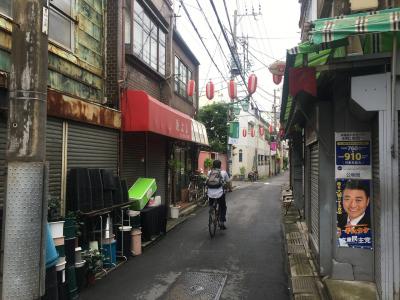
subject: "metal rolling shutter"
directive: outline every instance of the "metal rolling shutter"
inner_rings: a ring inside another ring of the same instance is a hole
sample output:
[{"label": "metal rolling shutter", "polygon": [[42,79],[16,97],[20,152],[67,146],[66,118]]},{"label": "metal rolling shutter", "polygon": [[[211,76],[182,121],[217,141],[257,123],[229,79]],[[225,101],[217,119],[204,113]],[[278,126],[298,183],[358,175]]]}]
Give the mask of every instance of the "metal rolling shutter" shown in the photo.
[{"label": "metal rolling shutter", "polygon": [[118,153],[119,149],[118,145],[119,139],[119,131],[102,127],[85,124],[70,122],[68,126],[68,154],[67,163],[68,169],[75,167],[100,168],[113,169],[115,174],[117,174],[118,166]]},{"label": "metal rolling shutter", "polygon": [[145,137],[143,133],[135,133],[133,134],[124,134],[122,144],[123,142],[123,154],[121,170],[121,177],[127,180],[128,188],[133,185],[137,178],[145,176],[145,163],[141,160],[145,158]]},{"label": "metal rolling shutter", "polygon": [[7,134],[7,124],[6,120],[2,119],[0,119],[0,209],[2,209],[4,204],[5,198],[6,183],[7,179],[6,166],[6,156]]},{"label": "metal rolling shutter", "polygon": [[55,198],[59,200],[61,199],[61,189],[62,167],[62,160],[63,138],[63,124],[62,120],[48,118],[46,126],[46,159],[49,164],[49,193],[50,197]]},{"label": "metal rolling shutter", "polygon": [[156,135],[149,135],[148,140],[149,149],[148,152],[149,156],[148,163],[149,168],[148,169],[149,172],[148,177],[156,179],[157,187],[157,192],[156,194],[161,196],[163,204],[166,200],[167,180],[167,142],[165,137]]},{"label": "metal rolling shutter", "polygon": [[314,245],[319,252],[319,183],[319,147],[318,143],[315,143],[310,146],[310,201],[311,215],[310,213],[311,221],[311,237],[314,241]]},{"label": "metal rolling shutter", "polygon": [[303,167],[302,146],[303,148],[302,141],[302,137],[300,136],[293,140],[292,149],[293,179],[293,189],[294,199],[296,206],[296,208],[300,209],[304,208],[303,187]]},{"label": "metal rolling shutter", "polygon": [[381,251],[382,251],[380,230],[381,226],[381,210],[380,187],[380,178],[379,171],[380,173],[379,160],[379,125],[378,120],[375,120],[372,132],[372,145],[371,149],[372,153],[372,187],[373,191],[372,197],[373,215],[373,230],[372,235],[374,238],[374,259],[375,281],[377,288],[378,293],[381,297],[382,293],[381,272]]}]

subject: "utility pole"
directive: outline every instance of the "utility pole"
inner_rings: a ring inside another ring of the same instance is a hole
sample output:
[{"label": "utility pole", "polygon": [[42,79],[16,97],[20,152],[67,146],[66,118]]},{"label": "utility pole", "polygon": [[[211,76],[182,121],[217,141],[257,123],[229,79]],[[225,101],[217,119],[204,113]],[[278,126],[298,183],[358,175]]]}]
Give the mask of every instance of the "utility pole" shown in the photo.
[{"label": "utility pole", "polygon": [[[238,37],[237,36],[237,27],[241,17],[252,17],[256,18],[256,17],[261,15],[261,7],[259,7],[259,9],[258,13],[256,13],[253,8],[252,11],[249,15],[247,12],[247,8],[245,14],[238,14],[238,10],[234,10],[234,18],[233,39],[233,44],[232,46],[235,57],[232,57],[231,64],[231,78],[233,78],[238,75],[242,73],[242,68],[245,73],[245,69],[241,67],[238,53],[237,42]],[[248,52],[248,43],[244,42],[243,45],[244,56],[244,60],[243,65],[245,65],[246,53],[247,50]]]},{"label": "utility pole", "polygon": [[47,174],[45,160],[45,130],[47,114],[48,29],[48,10],[43,0],[13,0],[13,20],[8,122],[8,142],[6,156],[8,165],[7,180],[7,193],[5,207],[4,264],[3,271],[3,288],[2,299],[39,299],[44,291],[45,257],[45,227],[47,216]]}]

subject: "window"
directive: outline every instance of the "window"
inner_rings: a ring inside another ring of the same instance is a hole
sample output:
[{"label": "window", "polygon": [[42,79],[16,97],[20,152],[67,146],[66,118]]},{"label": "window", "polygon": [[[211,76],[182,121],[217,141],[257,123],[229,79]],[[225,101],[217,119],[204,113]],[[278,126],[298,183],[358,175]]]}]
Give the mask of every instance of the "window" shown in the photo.
[{"label": "window", "polygon": [[12,16],[12,0],[1,0],[0,3],[0,13],[5,15],[11,18]]},{"label": "window", "polygon": [[126,0],[125,2],[124,17],[125,26],[124,27],[124,35],[125,45],[129,47],[130,49],[131,41],[131,2],[130,0]]},{"label": "window", "polygon": [[239,162],[242,162],[243,160],[243,152],[240,148],[239,153]]},{"label": "window", "polygon": [[192,102],[193,102],[193,96],[191,97],[188,96],[186,91],[187,87],[187,82],[192,79],[192,72],[176,55],[175,57],[175,91],[178,95]]},{"label": "window", "polygon": [[74,41],[73,36],[74,31],[73,10],[72,0],[50,0],[49,19],[49,38],[55,42],[67,48],[72,50]]},{"label": "window", "polygon": [[[152,20],[139,3],[135,0],[134,4],[133,41],[133,53],[137,56],[150,67],[165,76],[166,52],[165,50],[166,46],[166,35],[156,23]],[[124,27],[129,27],[127,23]],[[127,38],[125,33],[125,41]],[[130,35],[128,39],[130,43]]]}]

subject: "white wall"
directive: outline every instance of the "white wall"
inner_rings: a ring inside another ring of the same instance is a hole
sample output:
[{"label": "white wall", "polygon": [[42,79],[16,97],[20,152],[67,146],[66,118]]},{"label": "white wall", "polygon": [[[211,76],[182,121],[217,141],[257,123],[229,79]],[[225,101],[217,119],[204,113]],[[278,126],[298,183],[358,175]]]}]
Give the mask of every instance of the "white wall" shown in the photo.
[{"label": "white wall", "polygon": [[[261,123],[255,116],[250,115],[254,113],[249,110],[249,112],[245,112],[241,111],[239,118],[239,135],[238,144],[234,145],[236,148],[232,152],[232,175],[240,175],[240,169],[243,165],[246,170],[246,179],[248,174],[253,168],[253,162],[256,149],[257,149],[257,155],[262,155],[265,157],[270,155],[270,148],[268,142],[264,139],[264,135],[260,137],[259,132],[259,124],[263,125],[267,131],[266,124]],[[269,174],[269,168],[264,159],[264,165],[257,165],[257,169],[260,176],[265,176]],[[253,138],[250,133],[248,131],[248,124],[251,120],[254,123],[255,135]],[[243,150],[243,161],[239,163],[239,150]],[[243,137],[243,129],[246,129],[247,133],[246,137]]]}]

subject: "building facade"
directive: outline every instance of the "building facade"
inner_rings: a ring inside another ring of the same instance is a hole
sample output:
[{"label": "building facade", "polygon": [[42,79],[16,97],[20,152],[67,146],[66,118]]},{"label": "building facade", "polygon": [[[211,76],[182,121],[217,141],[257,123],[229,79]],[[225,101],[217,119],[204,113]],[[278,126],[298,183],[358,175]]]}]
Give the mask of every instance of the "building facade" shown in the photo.
[{"label": "building facade", "polygon": [[252,172],[257,171],[260,177],[266,177],[277,173],[275,169],[275,163],[270,163],[271,161],[275,162],[276,151],[273,153],[270,148],[270,143],[267,139],[267,133],[269,126],[267,122],[257,115],[257,110],[241,111],[238,117],[238,139],[229,139],[232,144],[231,149],[231,162],[232,162],[230,171],[232,176],[236,178],[242,177],[247,178],[249,173]]},{"label": "building facade", "polygon": [[[399,231],[399,163],[398,159],[399,141],[399,108],[400,98],[398,92],[398,41],[395,16],[399,10],[397,1],[303,1],[300,21],[303,43],[288,51],[282,102],[281,119],[290,143],[290,178],[297,207],[304,209],[304,216],[308,225],[310,245],[316,257],[320,274],[335,279],[374,281],[380,299],[397,299],[399,295],[399,256],[400,252]],[[351,194],[355,190],[360,191],[360,206],[350,206]],[[354,211],[360,211],[356,218]]]}]

